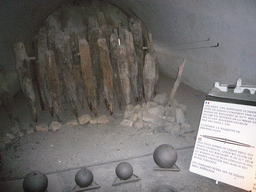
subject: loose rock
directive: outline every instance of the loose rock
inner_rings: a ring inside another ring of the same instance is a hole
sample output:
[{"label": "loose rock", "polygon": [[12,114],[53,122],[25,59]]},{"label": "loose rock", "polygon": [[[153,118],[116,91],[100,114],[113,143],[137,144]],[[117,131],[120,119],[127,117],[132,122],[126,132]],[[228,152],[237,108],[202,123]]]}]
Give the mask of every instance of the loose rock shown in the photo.
[{"label": "loose rock", "polygon": [[91,118],[90,115],[86,114],[81,116],[78,118],[78,120],[81,126],[82,125],[83,125],[89,122],[90,122]]},{"label": "loose rock", "polygon": [[120,124],[120,125],[125,126],[132,127],[133,125],[133,121],[131,120],[124,119]]},{"label": "loose rock", "polygon": [[49,128],[55,132],[56,131],[60,129],[62,125],[61,123],[57,121],[53,121],[50,125]]},{"label": "loose rock", "polygon": [[35,128],[37,132],[48,132],[48,125],[44,123],[40,124],[35,126],[37,127]]}]

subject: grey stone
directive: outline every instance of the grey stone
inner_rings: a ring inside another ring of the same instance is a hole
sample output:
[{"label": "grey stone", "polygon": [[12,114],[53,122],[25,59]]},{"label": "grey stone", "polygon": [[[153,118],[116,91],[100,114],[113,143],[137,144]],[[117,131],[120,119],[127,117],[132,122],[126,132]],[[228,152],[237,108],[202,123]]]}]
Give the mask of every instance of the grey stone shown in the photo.
[{"label": "grey stone", "polygon": [[159,129],[159,128],[163,129],[165,125],[164,120],[159,120],[154,122],[150,125],[152,129]]},{"label": "grey stone", "polygon": [[21,137],[25,136],[25,132],[24,131],[20,131],[17,136],[20,137]]},{"label": "grey stone", "polygon": [[176,115],[176,109],[173,107],[165,106],[164,111],[165,109],[165,113],[163,113],[167,116],[171,116],[175,117]]},{"label": "grey stone", "polygon": [[124,114],[124,119],[128,119],[132,120],[133,119],[135,114],[134,111],[125,111]]},{"label": "grey stone", "polygon": [[26,134],[30,134],[35,132],[33,128],[30,128],[26,129]]},{"label": "grey stone", "polygon": [[109,118],[108,120],[107,115],[102,115],[98,117],[98,119],[97,123],[102,124],[107,124],[109,122]]},{"label": "grey stone", "polygon": [[55,132],[56,131],[60,129],[62,125],[61,123],[57,121],[53,121],[50,125],[49,128],[53,131]]},{"label": "grey stone", "polygon": [[78,123],[77,119],[75,119],[68,121],[66,124],[66,125],[71,126],[76,126],[80,124]]},{"label": "grey stone", "polygon": [[187,123],[182,123],[181,125],[181,129],[182,133],[188,133],[194,131],[191,129],[191,125]]},{"label": "grey stone", "polygon": [[147,109],[148,109],[158,106],[157,103],[153,102],[147,102]]},{"label": "grey stone", "polygon": [[81,116],[78,118],[78,120],[80,125],[83,125],[89,122],[90,122],[91,118],[90,115],[86,114]]},{"label": "grey stone", "polygon": [[138,105],[135,106],[134,109],[136,113],[138,113],[142,111],[142,106],[138,104]]},{"label": "grey stone", "polygon": [[174,122],[175,123],[171,123],[171,122],[167,124],[166,124],[164,128],[164,131],[172,134],[176,135],[180,134],[180,129],[181,129],[179,124]]},{"label": "grey stone", "polygon": [[132,127],[133,125],[133,121],[126,119],[124,119],[120,124],[120,125],[125,126]]},{"label": "grey stone", "polygon": [[134,112],[134,107],[135,109],[134,105],[130,104],[126,106],[125,111]]},{"label": "grey stone", "polygon": [[139,121],[134,124],[135,128],[140,129],[144,128],[143,127],[143,121],[141,120]]},{"label": "grey stone", "polygon": [[146,122],[154,122],[155,118],[155,115],[151,113],[147,113],[143,114],[142,120]]},{"label": "grey stone", "polygon": [[38,132],[48,132],[48,124],[44,123],[36,125],[35,130]]},{"label": "grey stone", "polygon": [[175,114],[176,122],[179,123],[184,123],[186,119],[184,113],[183,113],[181,108],[176,108],[176,116]]},{"label": "grey stone", "polygon": [[181,109],[184,114],[185,112],[187,107],[185,107],[187,106],[183,104],[179,104],[179,108]]},{"label": "grey stone", "polygon": [[3,142],[6,144],[10,143],[12,140],[10,137],[6,136],[4,137],[3,138]]},{"label": "grey stone", "polygon": [[11,140],[15,140],[16,137],[12,134],[11,133],[7,133],[6,136],[10,138]]},{"label": "grey stone", "polygon": [[163,105],[166,99],[166,93],[162,94],[157,94],[153,100],[153,101],[159,105]]},{"label": "grey stone", "polygon": [[137,116],[138,114],[138,119],[141,120],[143,116],[143,112],[142,111],[138,112]]},{"label": "grey stone", "polygon": [[170,122],[175,122],[175,117],[169,116],[163,116],[163,119]]}]

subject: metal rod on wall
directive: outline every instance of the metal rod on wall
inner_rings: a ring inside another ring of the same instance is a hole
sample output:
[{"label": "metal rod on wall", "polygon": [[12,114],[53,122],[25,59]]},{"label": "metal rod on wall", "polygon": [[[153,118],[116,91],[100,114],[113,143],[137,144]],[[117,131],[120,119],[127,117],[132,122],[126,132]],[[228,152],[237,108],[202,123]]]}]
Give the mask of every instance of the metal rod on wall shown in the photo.
[{"label": "metal rod on wall", "polygon": [[172,50],[170,51],[175,51],[184,50],[188,50],[197,49],[210,48],[215,48],[219,47],[219,43],[215,44],[217,45],[209,46],[200,47],[190,48],[178,49]]},{"label": "metal rod on wall", "polygon": [[188,44],[197,43],[201,42],[210,41],[210,38],[209,38],[205,40],[195,41],[194,41],[183,43],[172,45],[170,45],[170,47],[182,45]]}]

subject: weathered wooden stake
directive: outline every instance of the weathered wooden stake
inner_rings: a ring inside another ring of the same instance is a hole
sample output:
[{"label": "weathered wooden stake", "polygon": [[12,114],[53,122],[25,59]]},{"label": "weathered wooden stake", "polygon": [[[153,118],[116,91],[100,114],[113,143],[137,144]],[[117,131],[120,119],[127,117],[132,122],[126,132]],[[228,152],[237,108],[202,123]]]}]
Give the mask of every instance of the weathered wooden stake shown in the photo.
[{"label": "weathered wooden stake", "polygon": [[56,35],[55,42],[57,56],[59,64],[65,85],[70,104],[73,112],[76,117],[78,117],[78,107],[77,107],[79,104],[77,99],[75,82],[74,80],[72,64],[72,55],[70,45],[70,36],[62,32],[61,32]]},{"label": "weathered wooden stake", "polygon": [[84,108],[85,106],[85,98],[87,97],[85,91],[84,80],[83,82],[81,71],[81,67],[79,51],[78,38],[74,31],[72,34],[71,32],[71,47],[73,62],[73,67],[74,77],[76,88],[76,94],[78,99],[81,106],[80,108]]},{"label": "weathered wooden stake", "polygon": [[48,81],[49,79],[49,91],[51,95],[52,101],[53,111],[56,114],[58,121],[61,121],[62,106],[61,105],[61,98],[60,85],[57,68],[55,58],[54,52],[52,50],[48,50],[46,51],[45,52],[45,61],[47,76]]},{"label": "weathered wooden stake", "polygon": [[145,63],[143,71],[143,76],[144,90],[145,98],[146,102],[151,101],[155,95],[157,91],[157,85],[159,76],[158,65],[158,58],[157,53],[153,50],[149,52],[148,52],[145,57]]},{"label": "weathered wooden stake", "polygon": [[34,121],[37,122],[37,116],[36,103],[35,92],[33,86],[31,73],[31,69],[30,62],[29,58],[26,53],[25,46],[22,41],[14,45],[14,49],[16,62],[16,69],[18,77],[19,78],[22,89],[25,96],[28,101],[30,110]]},{"label": "weathered wooden stake", "polygon": [[79,39],[79,51],[81,63],[81,67],[82,77],[84,81],[85,85],[87,89],[88,96],[88,100],[87,100],[89,108],[94,112],[95,116],[97,116],[97,103],[96,84],[96,80],[93,73],[91,65],[90,50],[88,42],[87,43],[86,39]]},{"label": "weathered wooden stake", "polygon": [[126,105],[130,104],[131,102],[130,95],[131,93],[130,78],[129,68],[128,61],[126,53],[126,46],[122,44],[121,43],[118,47],[118,69],[121,82],[123,92],[126,103]]},{"label": "weathered wooden stake", "polygon": [[45,28],[41,28],[39,32],[38,41],[38,63],[37,61],[38,69],[39,73],[38,73],[41,91],[42,93],[42,97],[46,108],[49,108],[49,111],[53,116],[52,111],[52,100],[51,96],[49,92],[49,84],[47,76],[46,67],[45,55],[45,51],[48,50],[47,43],[47,33]]},{"label": "weathered wooden stake", "polygon": [[106,41],[106,39],[102,38],[101,37],[98,41],[98,43],[100,51],[100,64],[102,69],[103,75],[103,83],[105,99],[105,104],[111,115],[112,115],[113,111],[113,70],[111,65],[108,47]]},{"label": "weathered wooden stake", "polygon": [[136,57],[138,68],[138,73],[137,77],[138,77],[137,83],[138,99],[140,101],[142,100],[143,94],[143,69],[144,63],[143,46],[143,42],[142,27],[141,22],[139,19],[135,20],[136,19],[130,19],[129,26],[131,31],[133,35],[134,45],[136,53]]},{"label": "weathered wooden stake", "polygon": [[122,109],[123,97],[122,89],[121,85],[120,78],[118,70],[118,37],[117,30],[115,29],[113,34],[111,34],[110,39],[110,54],[111,62],[113,70],[113,83],[114,87],[118,102],[119,107],[120,111]]},{"label": "weathered wooden stake", "polygon": [[134,96],[135,102],[137,102],[139,101],[138,96],[137,81],[138,83],[138,68],[136,56],[133,40],[133,36],[131,32],[127,29],[123,27],[122,27],[120,28],[119,29],[119,36],[122,44],[123,43],[126,47],[126,53],[128,61],[129,70],[130,76],[131,85]]},{"label": "weathered wooden stake", "polygon": [[103,89],[102,85],[103,85],[102,71],[100,65],[100,56],[99,47],[97,43],[98,39],[102,37],[102,32],[100,28],[96,18],[92,17],[89,18],[88,33],[89,40],[91,59],[92,65],[92,69],[96,78],[96,83],[97,87],[96,91],[97,95],[97,102],[99,105],[100,97],[100,93],[101,93]]},{"label": "weathered wooden stake", "polygon": [[172,89],[171,90],[169,94],[167,94],[168,100],[168,102],[167,100],[169,106],[173,105],[174,99],[174,97],[178,88],[180,84],[183,70],[186,62],[186,58],[185,58],[182,63],[179,67],[177,78],[174,84]]}]

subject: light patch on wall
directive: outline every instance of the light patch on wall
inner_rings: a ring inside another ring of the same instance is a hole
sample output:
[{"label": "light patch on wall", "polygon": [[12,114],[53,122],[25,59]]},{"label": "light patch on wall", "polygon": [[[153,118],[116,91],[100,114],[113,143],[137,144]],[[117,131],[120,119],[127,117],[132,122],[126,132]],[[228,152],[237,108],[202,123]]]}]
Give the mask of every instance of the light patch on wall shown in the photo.
[{"label": "light patch on wall", "polygon": [[226,73],[227,75],[227,70],[225,61],[221,59],[218,55],[214,55],[214,62],[212,63],[207,63],[207,64],[209,67],[210,71],[209,71],[211,75],[212,75],[216,78],[221,78],[225,77]]},{"label": "light patch on wall", "polygon": [[192,13],[186,16],[187,18],[188,24],[190,28],[193,28],[195,26],[197,18],[196,17],[195,13]]}]

